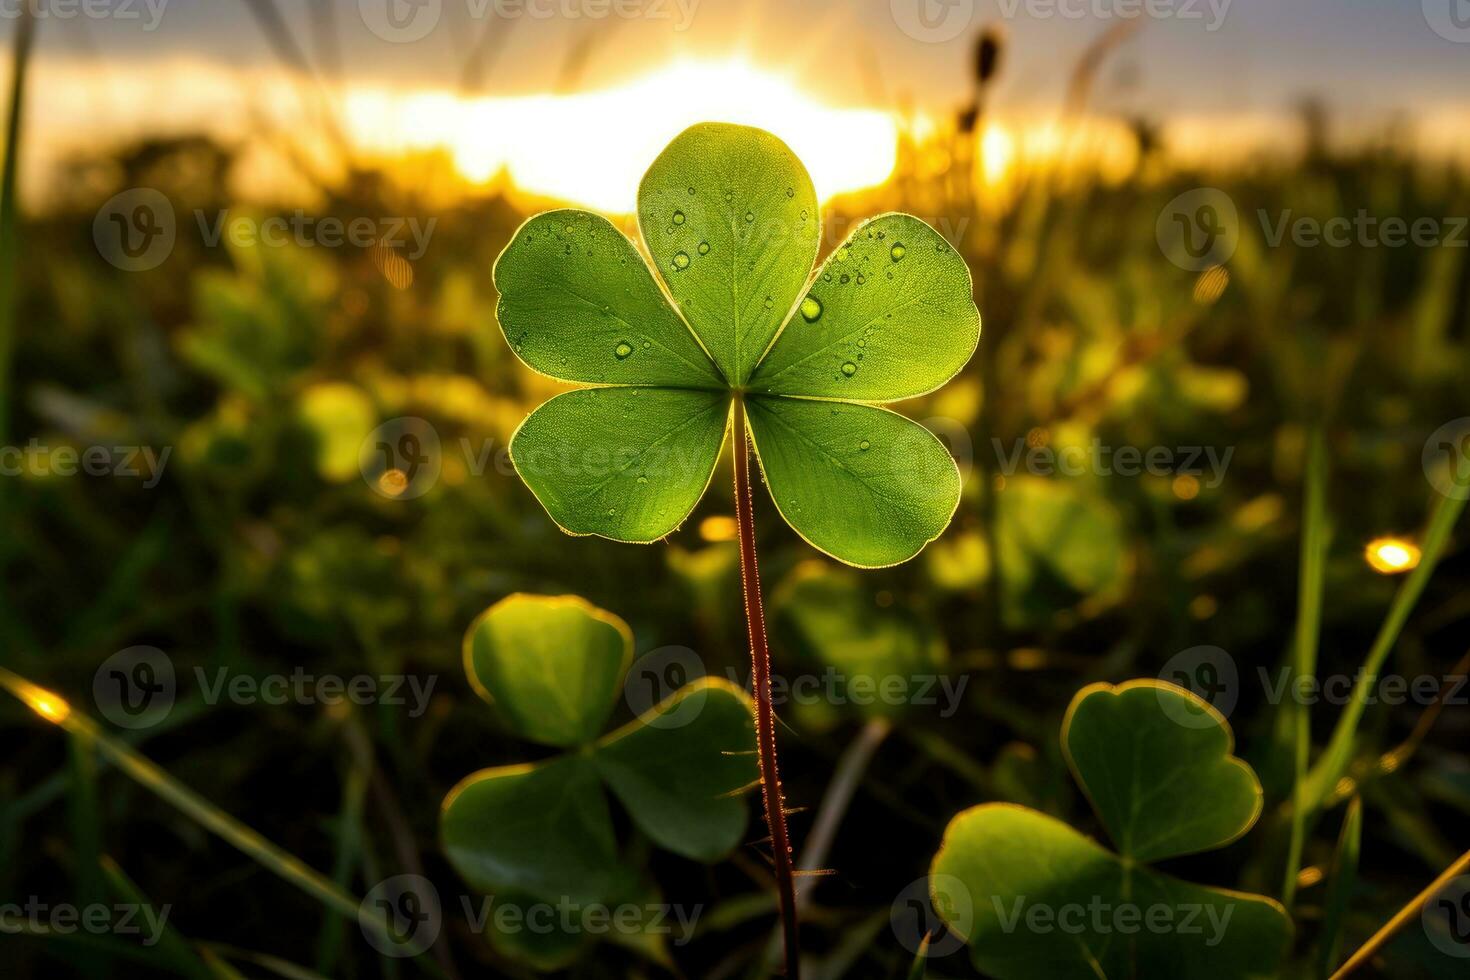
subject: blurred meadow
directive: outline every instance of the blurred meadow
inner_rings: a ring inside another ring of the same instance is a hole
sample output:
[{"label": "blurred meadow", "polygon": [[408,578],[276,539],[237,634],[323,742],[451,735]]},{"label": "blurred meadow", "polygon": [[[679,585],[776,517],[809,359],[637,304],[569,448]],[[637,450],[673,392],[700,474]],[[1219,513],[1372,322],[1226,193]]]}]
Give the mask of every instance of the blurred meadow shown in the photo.
[{"label": "blurred meadow", "polygon": [[[1440,466],[1470,452],[1470,175],[1464,115],[1402,97],[1395,111],[1355,112],[1332,92],[1351,64],[1320,68],[1275,111],[1206,118],[1161,106],[1151,51],[1174,65],[1212,40],[1202,31],[1150,49],[1150,21],[1088,18],[1058,47],[994,10],[938,44],[910,36],[881,4],[855,27],[825,4],[808,40],[772,26],[741,52],[649,48],[629,26],[587,21],[551,37],[523,18],[437,24],[455,40],[425,56],[410,42],[357,46],[370,5],[219,0],[234,45],[257,55],[147,59],[149,36],[79,19],[6,15],[8,149],[0,192],[0,447],[0,662],[352,896],[403,873],[434,881],[445,909],[441,938],[418,960],[382,956],[353,920],[280,875],[17,699],[0,702],[0,901],[170,905],[169,942],[21,927],[0,937],[4,976],[534,976],[534,963],[465,919],[461,883],[438,847],[439,803],[464,773],[546,754],[509,734],[465,681],[460,640],[479,612],[510,593],[577,594],[628,621],[639,653],[683,646],[708,675],[749,680],[728,449],[696,513],[667,541],[642,548],[562,533],[515,474],[505,448],[526,413],[562,386],[521,366],[499,330],[490,267],[524,219],[564,204],[606,213],[637,240],[632,198],[641,172],[672,135],[704,118],[760,125],[783,137],[810,168],[822,203],[823,257],[865,216],[905,210],[933,224],[969,263],[984,324],[977,356],[941,391],[896,406],[945,440],[965,480],[951,527],[911,563],[858,574],[821,555],[782,523],[762,490],[755,503],[776,673],[793,676],[893,654],[936,668],[958,692],[900,706],[863,706],[841,696],[776,706],[797,854],[821,825],[831,843],[805,880],[804,947],[813,977],[906,977],[916,952],[902,914],[952,815],[980,801],[1015,801],[1097,832],[1055,738],[1067,702],[1086,683],[1158,676],[1216,696],[1267,793],[1261,827],[1228,849],[1171,863],[1195,878],[1280,895],[1294,762],[1276,682],[1297,631],[1306,472],[1320,432],[1327,526],[1318,675],[1355,678],[1393,600],[1420,559],[1432,510],[1456,488]],[[1453,528],[1392,649],[1388,673],[1443,681],[1436,697],[1370,703],[1356,735],[1352,765],[1304,845],[1295,901],[1294,976],[1316,976],[1335,843],[1350,799],[1363,801],[1361,866],[1338,942],[1350,952],[1465,850],[1470,809],[1466,668],[1470,565],[1466,527]],[[748,846],[710,867],[635,843],[641,879],[666,901],[703,910],[690,941],[596,941],[559,969],[573,977],[759,976],[776,920],[755,816]],[[404,703],[245,702],[203,680],[294,675],[405,677]],[[139,646],[162,651],[177,683],[166,718],[129,729],[103,710],[104,661]],[[1416,920],[1375,961],[1382,976],[1464,976]],[[1463,90],[1466,48],[1419,25],[1430,48]],[[1312,743],[1325,746],[1342,711],[1342,691],[1311,706]],[[408,49],[438,65],[434,84],[414,88],[392,62]],[[961,951],[929,961],[929,977],[979,976]],[[851,79],[842,101],[804,82],[830,65]],[[1337,245],[1300,228],[1360,216]],[[837,774],[853,783],[835,811],[821,804]],[[544,70],[534,87],[511,67],[530,59]],[[915,57],[935,64],[943,85],[911,70]],[[181,9],[184,28],[214,14]]]}]

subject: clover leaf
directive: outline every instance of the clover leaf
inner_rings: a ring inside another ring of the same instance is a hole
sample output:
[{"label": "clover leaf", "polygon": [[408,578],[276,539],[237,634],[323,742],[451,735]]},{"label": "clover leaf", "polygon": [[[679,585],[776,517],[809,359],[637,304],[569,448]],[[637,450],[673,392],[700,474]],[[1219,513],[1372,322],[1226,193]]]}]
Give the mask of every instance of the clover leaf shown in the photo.
[{"label": "clover leaf", "polygon": [[794,530],[820,550],[855,566],[878,567],[908,560],[942,532],[959,503],[960,473],[942,443],[925,428],[876,404],[920,395],[940,387],[963,367],[977,346],[980,326],[967,265],[938,233],[912,215],[886,214],[861,223],[813,274],[821,234],[816,195],[806,169],[779,139],[755,128],[701,123],[680,134],[655,160],[639,185],[638,221],[657,279],[633,243],[603,217],[575,209],[534,216],[519,229],[494,266],[499,322],[514,352],[532,369],[561,380],[592,386],[555,396],[531,414],[513,436],[509,455],[530,489],[564,531],[648,543],[675,531],[701,498],[721,452],[736,398],[746,406],[749,431],[777,508]]},{"label": "clover leaf", "polygon": [[1118,850],[1110,851],[1057,819],[1013,804],[983,804],[952,819],[931,869],[932,900],[950,928],[970,944],[976,968],[1001,980],[1090,980],[1164,976],[1194,980],[1236,980],[1277,975],[1292,929],[1283,908],[1271,898],[1186,883],[1148,867],[1147,862],[1221,847],[1246,833],[1261,813],[1262,788],[1248,765],[1233,755],[1233,737],[1223,716],[1187,690],[1147,679],[1116,686],[1095,684],[1078,693],[1063,724],[1062,743],[1069,765]]},{"label": "clover leaf", "polygon": [[829,670],[843,686],[836,698],[806,705],[795,699],[798,706],[807,708],[805,720],[819,725],[836,719],[839,704],[847,704],[860,716],[892,720],[902,715],[916,699],[936,697],[937,680],[949,655],[943,638],[925,616],[901,603],[881,603],[853,570],[814,559],[797,565],[772,598],[772,626],[788,647]]},{"label": "clover leaf", "polygon": [[[629,895],[638,887],[637,875],[620,853],[608,798],[610,790],[638,829],[658,846],[698,861],[715,861],[736,846],[746,833],[747,807],[737,794],[757,779],[750,698],[729,683],[710,677],[686,686],[621,728],[602,733],[632,660],[633,636],[624,621],[573,596],[555,598],[517,594],[490,607],[469,627],[464,644],[465,667],[474,690],[496,707],[510,729],[524,739],[572,751],[543,761],[486,769],[466,777],[446,796],[441,815],[441,841],[450,862],[472,886],[506,903],[560,903],[583,907]],[[576,944],[573,937],[550,938],[539,950],[511,948],[528,958],[549,961]]]}]

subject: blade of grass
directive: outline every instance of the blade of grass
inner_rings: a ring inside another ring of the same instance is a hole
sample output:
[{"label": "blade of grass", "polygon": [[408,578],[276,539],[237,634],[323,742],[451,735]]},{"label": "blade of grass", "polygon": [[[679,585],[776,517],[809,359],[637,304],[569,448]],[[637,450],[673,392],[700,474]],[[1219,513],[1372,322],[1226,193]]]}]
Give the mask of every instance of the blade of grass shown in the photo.
[{"label": "blade of grass", "polygon": [[161,929],[152,948],[180,974],[200,980],[215,980],[222,975],[209,968],[193,948],[166,919],[166,913],[162,916],[132,880],[110,856],[104,855],[99,858],[99,866],[116,898],[133,906],[138,912],[141,921],[161,923]]},{"label": "blade of grass", "polygon": [[1339,837],[1332,873],[1324,902],[1322,934],[1320,938],[1318,976],[1325,979],[1329,976],[1340,952],[1347,909],[1356,882],[1361,848],[1362,824],[1362,802],[1360,797],[1354,799],[1348,808]]},{"label": "blade of grass", "polygon": [[1466,852],[1383,926],[1332,975],[1330,980],[1342,980],[1365,964],[1408,924],[1419,918],[1425,905],[1454,879],[1470,871],[1470,852]]},{"label": "blade of grass", "polygon": [[[76,905],[86,908],[102,904],[104,896],[101,871],[101,834],[99,820],[96,755],[92,739],[87,734],[77,733],[68,739],[69,768],[72,776],[69,796],[68,815],[72,840]],[[81,950],[78,959],[82,975],[97,979],[105,975],[105,964],[94,950]]]},{"label": "blade of grass", "polygon": [[0,173],[0,444],[8,438],[11,396],[10,387],[10,366],[13,352],[18,290],[17,258],[18,254],[17,176],[20,160],[20,138],[27,72],[34,39],[35,21],[30,5],[22,5],[16,24],[12,53],[12,72],[3,169]]},{"label": "blade of grass", "polygon": [[1442,495],[1433,511],[1423,545],[1421,561],[1400,587],[1355,684],[1350,700],[1339,720],[1326,750],[1309,774],[1303,809],[1309,811],[1317,810],[1343,776],[1352,758],[1357,729],[1382,669],[1449,541],[1451,532],[1465,507],[1466,500]]},{"label": "blade of grass", "polygon": [[1310,752],[1310,711],[1304,699],[1295,695],[1295,685],[1309,682],[1316,674],[1327,549],[1326,493],[1328,469],[1323,432],[1319,426],[1313,430],[1309,439],[1304,492],[1304,513],[1301,543],[1297,623],[1293,645],[1288,695],[1282,709],[1292,749],[1294,767],[1291,829],[1282,892],[1282,902],[1289,913],[1293,907],[1306,831],[1306,794]]},{"label": "blade of grass", "polygon": [[[391,943],[400,943],[386,917],[376,910],[365,907],[361,901],[313,869],[189,789],[151,761],[119,741],[103,733],[93,720],[77,712],[62,698],[0,666],[0,685],[42,717],[72,734],[86,734],[92,738],[98,751],[122,772],[269,871],[341,915],[369,927]],[[441,978],[445,975],[426,953],[417,956],[424,969]]]}]

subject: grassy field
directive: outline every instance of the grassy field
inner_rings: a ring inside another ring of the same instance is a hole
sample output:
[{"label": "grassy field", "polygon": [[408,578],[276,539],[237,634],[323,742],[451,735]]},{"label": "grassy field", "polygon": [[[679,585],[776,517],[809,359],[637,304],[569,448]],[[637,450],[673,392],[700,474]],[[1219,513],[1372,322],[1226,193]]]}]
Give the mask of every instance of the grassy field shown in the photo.
[{"label": "grassy field", "polygon": [[[229,202],[218,178],[239,165],[235,148],[187,138],[97,151],[56,208],[6,215],[0,289],[7,476],[0,484],[0,665],[56,693],[195,792],[356,897],[398,873],[427,876],[444,904],[442,939],[419,961],[382,957],[338,910],[240,852],[91,746],[10,700],[0,706],[0,902],[168,905],[171,944],[122,934],[6,936],[8,976],[207,975],[369,977],[531,975],[531,968],[475,931],[436,838],[440,801],[464,773],[545,753],[509,735],[465,681],[460,639],[479,612],[511,592],[581,595],[631,624],[639,652],[685,646],[708,674],[748,682],[728,450],[700,507],[668,541],[643,548],[561,534],[514,472],[504,450],[523,416],[558,387],[521,367],[497,329],[490,266],[537,202],[513,194],[469,195],[449,205],[388,173],[359,169],[315,187],[316,239],[209,243],[208,226],[222,210],[251,225],[296,213]],[[980,801],[1015,801],[1099,832],[1061,757],[1056,731],[1073,693],[1088,683],[1150,676],[1199,684],[1228,717],[1267,794],[1261,825],[1229,849],[1169,863],[1182,877],[1282,896],[1294,780],[1289,709],[1278,685],[1297,634],[1308,462],[1315,432],[1324,448],[1319,678],[1356,678],[1443,496],[1436,431],[1470,411],[1470,272],[1465,267],[1470,180],[1388,148],[1330,152],[1234,172],[1185,172],[1148,144],[1129,174],[1017,170],[999,187],[968,179],[969,142],[942,134],[905,148],[887,185],[829,202],[822,219],[840,233],[867,214],[904,209],[942,230],[971,266],[984,325],[977,357],[941,392],[897,406],[948,443],[965,479],[952,526],[914,562],[857,577],[851,608],[803,600],[801,582],[839,571],[783,524],[763,492],[755,505],[778,676],[819,676],[830,648],[895,630],[938,651],[949,687],[879,712],[842,692],[776,705],[797,852],[824,821],[833,834],[803,920],[812,976],[904,977],[914,957],[900,912],[953,814]],[[1361,867],[1338,943],[1349,953],[1461,853],[1470,800],[1464,682],[1470,566],[1457,528],[1391,648],[1384,676],[1439,681],[1428,695],[1375,698],[1353,737],[1350,773],[1305,837],[1295,889],[1294,975],[1315,977],[1338,832],[1352,799],[1362,802]],[[568,968],[570,976],[743,977],[760,971],[774,923],[768,865],[753,845],[707,868],[644,846],[636,859],[653,893],[701,912],[688,943],[598,942]],[[177,238],[162,264],[137,271],[96,243],[114,194],[149,187],[171,204]],[[103,661],[140,645],[163,651],[177,685],[165,718],[129,730],[107,716]],[[1181,198],[1208,186],[1236,209],[1234,253],[1174,262],[1161,244]],[[321,245],[320,219],[434,221],[424,249]],[[1438,950],[1416,919],[1381,956],[1383,976],[1459,977],[1465,962]],[[321,678],[396,679],[400,696],[323,704]],[[1309,707],[1315,759],[1344,711],[1345,681]],[[423,470],[384,475],[365,444],[414,447]],[[1438,244],[1393,243],[1387,220],[1434,222]],[[278,704],[219,683],[267,676],[290,679]],[[1335,245],[1293,227],[1367,215]],[[931,977],[978,976],[958,951],[928,963]],[[839,772],[855,786],[836,812],[821,802]]]}]

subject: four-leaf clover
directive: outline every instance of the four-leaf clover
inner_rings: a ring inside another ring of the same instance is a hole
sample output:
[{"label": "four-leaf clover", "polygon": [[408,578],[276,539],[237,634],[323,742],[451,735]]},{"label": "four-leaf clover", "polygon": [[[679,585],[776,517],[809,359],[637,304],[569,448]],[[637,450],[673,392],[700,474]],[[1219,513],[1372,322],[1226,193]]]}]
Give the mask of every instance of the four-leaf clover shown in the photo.
[{"label": "four-leaf clover", "polygon": [[980,326],[967,265],[938,233],[914,216],[892,213],[863,222],[812,275],[821,236],[817,199],[805,167],[779,139],[758,129],[702,123],[680,134],[653,163],[638,188],[638,221],[656,276],[632,241],[603,217],[573,209],[540,214],[522,225],[495,265],[499,322],[514,352],[532,369],[561,380],[592,386],[555,396],[530,415],[511,439],[510,457],[530,489],[564,531],[628,542],[652,542],[676,530],[701,498],[721,452],[736,399],[742,404],[765,478],[781,516],[808,542],[842,561],[871,568],[906,561],[942,532],[959,503],[960,475],[944,445],[925,428],[877,404],[921,395],[940,387],[963,367],[977,346]]}]

